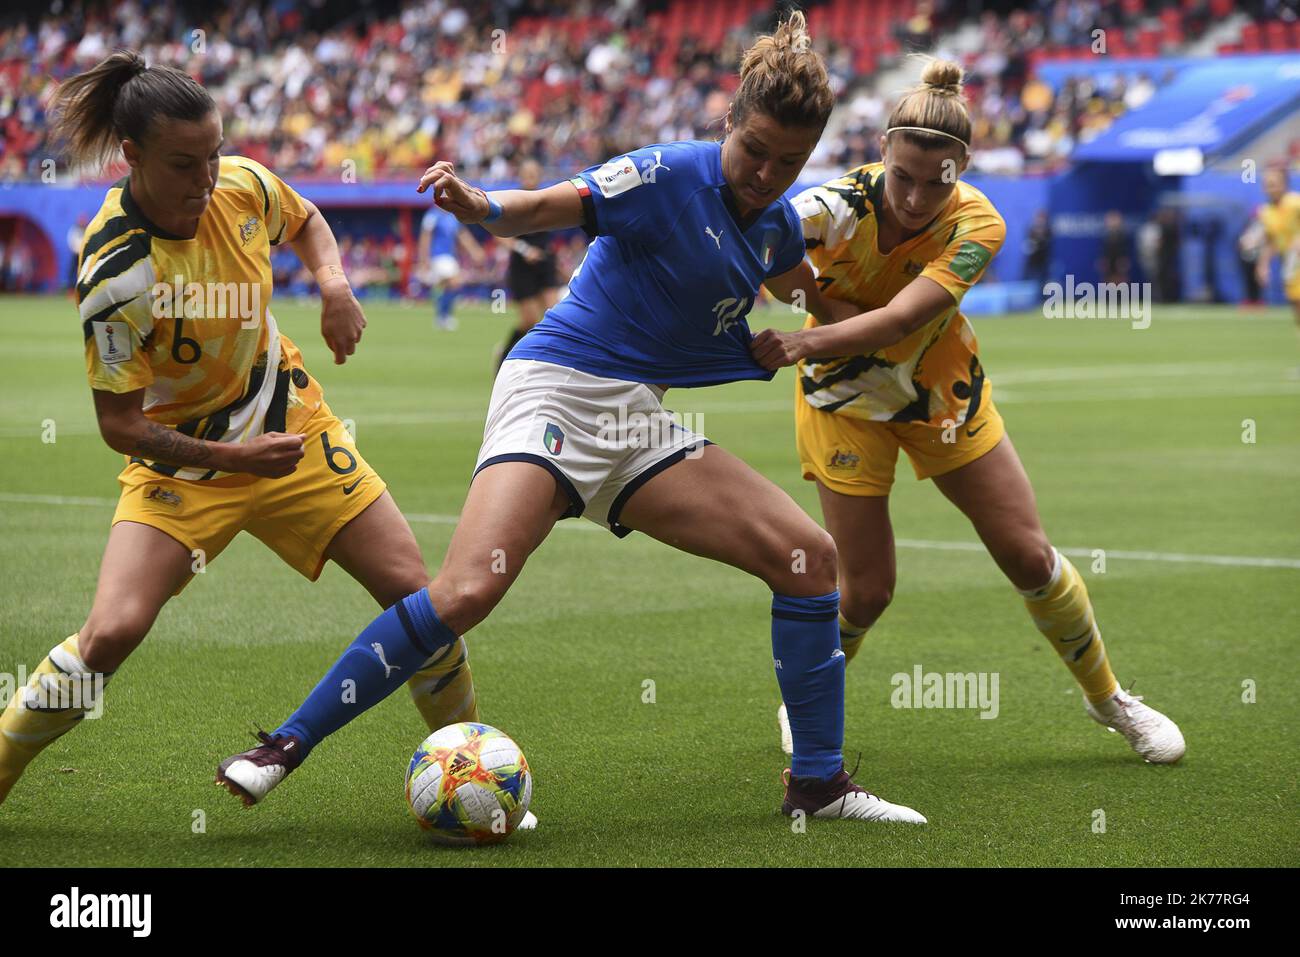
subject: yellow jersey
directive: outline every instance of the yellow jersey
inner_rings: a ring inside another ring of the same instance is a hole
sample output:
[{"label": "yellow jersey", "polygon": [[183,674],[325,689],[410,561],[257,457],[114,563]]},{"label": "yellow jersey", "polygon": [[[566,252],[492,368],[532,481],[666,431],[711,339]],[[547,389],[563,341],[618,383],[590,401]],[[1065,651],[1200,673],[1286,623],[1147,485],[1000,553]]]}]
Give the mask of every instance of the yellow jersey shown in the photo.
[{"label": "yellow jersey", "polygon": [[[951,293],[954,305],[897,344],[870,355],[801,361],[798,367],[803,398],[815,408],[868,420],[929,423],[944,426],[972,419],[989,390],[978,358],[975,332],[958,307],[966,291],[979,280],[1005,239],[1005,222],[981,191],[959,180],[946,206],[923,231],[884,254],[878,247],[878,218],[883,207],[884,165],[879,163],[863,165],[821,186],[810,188],[795,198],[794,205],[801,218],[808,254],[822,292],[833,298],[852,302],[864,311],[883,307],[918,275],[934,280]],[[817,325],[810,315],[807,326]]]},{"label": "yellow jersey", "polygon": [[1281,258],[1283,282],[1288,282],[1300,269],[1300,224],[1300,193],[1287,192],[1274,204],[1261,205],[1258,215],[1273,250]]},{"label": "yellow jersey", "polygon": [[[301,197],[265,167],[245,157],[222,157],[217,184],[192,240],[170,234],[148,220],[130,194],[127,177],[112,185],[83,239],[76,291],[83,328],[87,374],[92,389],[121,393],[145,389],[143,412],[149,419],[201,440],[243,443],[265,432],[298,430],[323,404],[321,388],[305,371],[299,350],[279,331],[269,306],[272,292],[271,247],[294,237],[309,215]],[[207,480],[221,473],[211,470],[144,461],[154,471],[184,479]]]}]

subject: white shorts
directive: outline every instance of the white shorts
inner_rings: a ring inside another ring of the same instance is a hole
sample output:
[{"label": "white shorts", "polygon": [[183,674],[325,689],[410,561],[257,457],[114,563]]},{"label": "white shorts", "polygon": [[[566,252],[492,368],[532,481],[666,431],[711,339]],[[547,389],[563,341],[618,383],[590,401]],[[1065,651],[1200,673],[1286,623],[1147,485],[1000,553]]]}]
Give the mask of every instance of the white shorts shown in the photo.
[{"label": "white shorts", "polygon": [[619,514],[634,492],[660,472],[683,459],[700,455],[709,440],[676,422],[662,404],[663,390],[650,385],[595,376],[558,364],[522,359],[505,361],[495,381],[475,474],[496,462],[531,461],[551,472],[572,503],[562,518],[584,516],[624,538],[632,530],[618,524]]},{"label": "white shorts", "polygon": [[459,274],[459,265],[457,259],[451,255],[445,254],[434,256],[431,261],[431,273],[434,283],[442,283],[454,278]]}]

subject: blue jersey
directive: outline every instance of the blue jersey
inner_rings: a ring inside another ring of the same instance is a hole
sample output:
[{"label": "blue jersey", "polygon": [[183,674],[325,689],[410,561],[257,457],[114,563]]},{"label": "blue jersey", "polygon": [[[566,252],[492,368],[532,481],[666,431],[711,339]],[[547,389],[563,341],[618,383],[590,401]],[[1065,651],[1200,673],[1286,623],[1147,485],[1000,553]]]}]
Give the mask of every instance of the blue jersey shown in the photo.
[{"label": "blue jersey", "polygon": [[754,362],[748,349],[752,338],[746,319],[762,281],[798,266],[805,253],[801,222],[786,198],[741,218],[722,174],[720,143],[688,141],[648,146],[587,170],[570,180],[583,198],[586,231],[595,237],[570,282],[569,292],[511,352],[508,358],[538,360],[563,365],[597,376],[680,387],[705,386],[746,379],[771,379],[774,374]]},{"label": "blue jersey", "polygon": [[456,254],[456,238],[461,225],[454,215],[436,206],[431,206],[424,215],[421,225],[422,231],[432,230],[430,253],[431,257]]}]

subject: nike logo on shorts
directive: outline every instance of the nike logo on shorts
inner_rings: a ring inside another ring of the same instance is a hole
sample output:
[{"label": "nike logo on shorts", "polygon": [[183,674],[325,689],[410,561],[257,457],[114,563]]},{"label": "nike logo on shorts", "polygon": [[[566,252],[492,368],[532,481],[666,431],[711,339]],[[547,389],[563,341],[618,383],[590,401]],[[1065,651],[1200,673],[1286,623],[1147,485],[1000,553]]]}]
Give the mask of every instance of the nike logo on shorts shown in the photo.
[{"label": "nike logo on shorts", "polygon": [[973,430],[968,429],[966,433],[968,437],[973,437],[980,431],[988,424],[987,422],[983,423],[977,428]]},{"label": "nike logo on shorts", "polygon": [[359,477],[352,483],[343,487],[343,492],[346,496],[350,494],[356,489],[363,477]]}]

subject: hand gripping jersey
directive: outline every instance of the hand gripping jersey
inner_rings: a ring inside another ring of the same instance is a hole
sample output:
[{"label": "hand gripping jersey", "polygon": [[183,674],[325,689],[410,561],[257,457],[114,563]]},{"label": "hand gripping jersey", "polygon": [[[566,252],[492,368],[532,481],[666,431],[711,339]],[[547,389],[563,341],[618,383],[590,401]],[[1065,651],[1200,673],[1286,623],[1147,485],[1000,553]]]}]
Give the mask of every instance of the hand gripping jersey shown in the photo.
[{"label": "hand gripping jersey", "polygon": [[[867,164],[823,185],[804,191],[794,201],[820,289],[830,297],[852,302],[865,311],[882,307],[919,275],[937,282],[952,294],[955,305],[897,344],[870,355],[803,361],[799,364],[801,390],[807,402],[816,408],[869,420],[903,422],[960,423],[973,418],[988,392],[972,327],[958,309],[963,295],[980,277],[1005,240],[1005,223],[986,197],[975,188],[959,180],[946,206],[921,233],[882,255],[877,240],[878,216],[883,203],[884,165]],[[810,316],[806,328],[817,324]]]},{"label": "hand gripping jersey", "polygon": [[804,241],[795,210],[784,197],[741,218],[722,174],[720,143],[690,141],[647,146],[586,170],[571,180],[583,198],[586,231],[595,238],[570,281],[569,292],[511,352],[508,358],[546,361],[601,377],[678,387],[703,386],[745,379],[770,379],[774,375],[754,362],[748,350],[752,335],[745,321],[764,278],[792,270],[804,257]]},{"label": "hand gripping jersey", "polygon": [[[300,353],[288,338],[280,335],[269,307],[272,291],[269,248],[296,235],[308,215],[300,196],[265,168],[245,157],[222,157],[218,181],[194,239],[172,236],[148,220],[131,197],[126,177],[110,187],[101,209],[85,231],[76,290],[84,332],[87,373],[91,388],[120,394],[145,388],[144,414],[152,420],[199,439],[243,443],[266,431],[296,431],[323,405],[320,387],[305,371]],[[217,476],[217,471],[145,462],[154,471],[186,479],[206,480]]]}]

